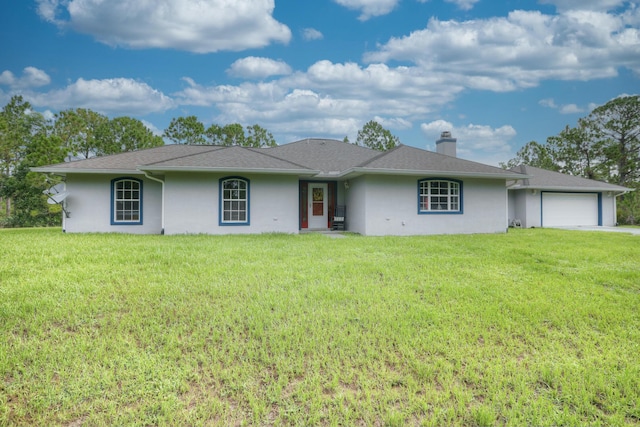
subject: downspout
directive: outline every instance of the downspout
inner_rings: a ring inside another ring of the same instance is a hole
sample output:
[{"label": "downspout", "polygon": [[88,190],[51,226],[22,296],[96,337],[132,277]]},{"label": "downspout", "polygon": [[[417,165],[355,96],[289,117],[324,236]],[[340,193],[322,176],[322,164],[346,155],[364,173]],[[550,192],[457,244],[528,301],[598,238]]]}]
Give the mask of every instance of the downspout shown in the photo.
[{"label": "downspout", "polygon": [[510,184],[509,185],[507,181],[505,186],[506,198],[506,231],[508,234],[510,221],[509,220],[509,189],[519,184],[519,179],[514,179],[513,183]]},{"label": "downspout", "polygon": [[161,235],[164,235],[165,231],[165,182],[158,178],[153,177],[147,171],[143,171],[146,178],[161,183]]},{"label": "downspout", "polygon": [[508,234],[509,228],[509,192],[508,185],[505,189],[506,203],[506,231]]},{"label": "downspout", "polygon": [[615,226],[618,226],[617,215],[617,198],[632,191],[634,191],[634,189],[630,189],[628,190],[619,192],[613,196],[614,205],[615,221]]},{"label": "downspout", "polygon": [[[61,204],[62,212],[62,232],[66,234],[66,219],[69,215],[67,211],[66,210],[66,200],[62,200]],[[64,185],[64,187],[63,191],[66,191],[66,181],[63,181]]]}]

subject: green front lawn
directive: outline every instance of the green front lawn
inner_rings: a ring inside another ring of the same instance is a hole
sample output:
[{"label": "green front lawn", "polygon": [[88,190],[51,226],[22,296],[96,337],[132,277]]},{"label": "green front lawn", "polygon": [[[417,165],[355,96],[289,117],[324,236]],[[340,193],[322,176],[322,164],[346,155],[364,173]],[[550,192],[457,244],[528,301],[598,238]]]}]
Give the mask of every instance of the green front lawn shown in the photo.
[{"label": "green front lawn", "polygon": [[639,425],[640,417],[640,237],[625,234],[552,230],[513,230],[503,235],[484,235],[374,238],[352,235],[336,240],[323,235],[191,236],[73,235],[51,229],[0,231],[0,425],[533,425]]}]

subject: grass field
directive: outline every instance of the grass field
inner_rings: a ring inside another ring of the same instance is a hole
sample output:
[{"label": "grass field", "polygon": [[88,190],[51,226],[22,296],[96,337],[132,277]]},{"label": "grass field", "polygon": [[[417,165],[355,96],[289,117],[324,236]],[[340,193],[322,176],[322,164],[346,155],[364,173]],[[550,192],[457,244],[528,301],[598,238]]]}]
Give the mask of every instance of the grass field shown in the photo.
[{"label": "grass field", "polygon": [[503,235],[484,235],[375,238],[352,235],[336,240],[323,235],[191,236],[71,235],[52,229],[0,230],[0,425],[374,425],[572,425],[640,425],[640,235],[550,230],[515,230]]}]

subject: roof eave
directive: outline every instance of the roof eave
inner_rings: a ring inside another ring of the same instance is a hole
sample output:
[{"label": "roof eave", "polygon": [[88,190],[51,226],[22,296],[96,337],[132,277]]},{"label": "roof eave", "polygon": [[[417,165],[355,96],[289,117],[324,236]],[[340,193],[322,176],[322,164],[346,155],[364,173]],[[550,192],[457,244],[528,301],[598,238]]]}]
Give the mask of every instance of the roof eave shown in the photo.
[{"label": "roof eave", "polygon": [[254,168],[240,168],[218,167],[185,167],[181,166],[147,167],[142,166],[137,169],[144,172],[206,172],[235,173],[250,173],[276,175],[316,176],[322,171],[312,170],[288,169],[276,169]]},{"label": "roof eave", "polygon": [[472,172],[450,171],[424,170],[392,169],[354,167],[346,170],[340,174],[340,177],[348,178],[365,174],[386,175],[422,176],[435,176],[451,178],[461,177],[472,178],[518,180],[532,178],[531,176],[517,173],[484,173]]},{"label": "roof eave", "polygon": [[568,192],[610,192],[622,194],[635,190],[630,188],[614,188],[592,187],[561,186],[544,186],[529,185],[525,186],[515,186],[508,188],[511,190],[532,190],[545,191]]},{"label": "roof eave", "polygon": [[38,167],[34,167],[29,169],[33,172],[49,173],[58,174],[71,174],[75,173],[80,174],[132,174],[141,175],[144,173],[137,169],[106,169],[102,168],[98,169],[90,168],[92,169],[80,168],[56,168]]}]

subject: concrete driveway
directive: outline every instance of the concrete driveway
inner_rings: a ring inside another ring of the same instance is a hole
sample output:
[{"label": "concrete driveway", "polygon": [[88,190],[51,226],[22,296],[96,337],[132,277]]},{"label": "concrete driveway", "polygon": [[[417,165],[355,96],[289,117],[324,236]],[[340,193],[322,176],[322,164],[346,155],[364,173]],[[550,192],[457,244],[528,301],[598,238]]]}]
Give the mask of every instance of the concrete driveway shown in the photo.
[{"label": "concrete driveway", "polygon": [[555,228],[567,230],[592,231],[608,232],[627,233],[635,235],[640,235],[640,228],[622,227],[617,227],[595,226],[577,226],[573,227],[552,227]]}]

